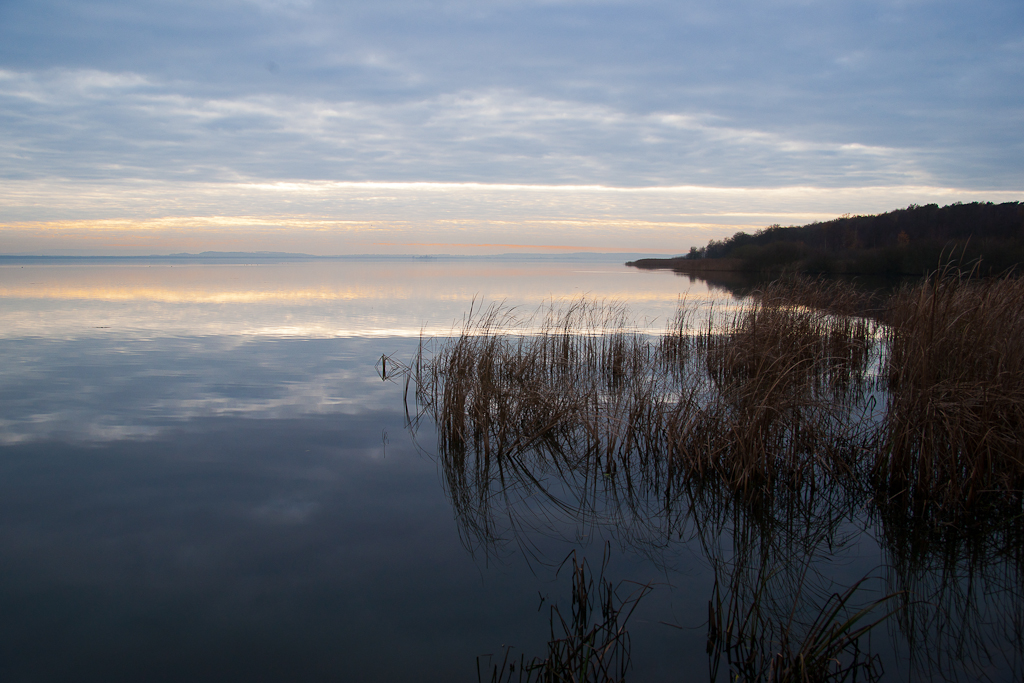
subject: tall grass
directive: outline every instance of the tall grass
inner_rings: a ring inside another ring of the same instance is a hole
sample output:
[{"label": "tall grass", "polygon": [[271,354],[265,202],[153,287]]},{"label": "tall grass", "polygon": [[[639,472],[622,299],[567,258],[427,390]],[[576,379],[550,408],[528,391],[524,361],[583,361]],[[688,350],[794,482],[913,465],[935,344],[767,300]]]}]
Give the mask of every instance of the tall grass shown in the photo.
[{"label": "tall grass", "polygon": [[652,364],[652,352],[646,336],[628,328],[623,306],[603,306],[579,299],[562,308],[549,307],[526,319],[502,307],[492,307],[468,316],[460,335],[445,342],[424,364],[415,390],[418,404],[438,425],[438,447],[446,480],[455,508],[470,534],[484,541],[497,535],[490,512],[493,498],[506,498],[522,487],[543,489],[542,482],[549,474],[576,482],[576,487],[585,491],[598,484],[605,475],[613,476],[619,465],[617,456],[633,452],[644,427],[637,413],[665,389]]},{"label": "tall grass", "polygon": [[471,313],[459,335],[441,343],[436,353],[415,363],[417,401],[438,423],[440,452],[481,485],[504,459],[540,457],[557,470],[649,477],[662,483],[716,477],[744,496],[758,496],[784,485],[795,490],[817,475],[844,476],[866,466],[881,498],[899,506],[917,505],[915,515],[971,509],[978,503],[1020,506],[1024,473],[1024,279],[972,280],[947,270],[892,296],[880,321],[851,311],[864,312],[867,299],[841,286],[800,282],[770,285],[726,319],[684,301],[665,334],[653,338],[634,329],[625,307],[580,299],[527,316],[499,306]]},{"label": "tall grass", "polygon": [[811,608],[810,618],[805,620],[800,613],[804,587],[801,580],[787,614],[773,613],[770,605],[771,573],[763,565],[756,574],[753,587],[733,581],[727,588],[724,599],[717,579],[709,605],[707,649],[711,665],[711,681],[717,680],[723,658],[728,670],[727,680],[748,683],[828,683],[851,680],[876,681],[881,679],[882,671],[878,659],[861,646],[861,639],[893,612],[877,614],[876,608],[886,606],[894,596],[886,596],[858,609],[853,601],[866,580],[859,581],[845,590],[831,594],[820,605]]},{"label": "tall grass", "polygon": [[863,395],[874,337],[870,319],[834,315],[822,310],[793,304],[794,293],[787,284],[774,284],[760,293],[718,331],[710,327],[697,340],[714,392],[690,415],[691,423],[675,432],[671,452],[684,469],[701,476],[711,471],[750,497],[774,489],[780,481],[793,491],[823,472],[835,475],[851,473],[860,418],[855,400]]},{"label": "tall grass", "polygon": [[[852,445],[861,421],[851,397],[860,396],[873,343],[873,323],[788,304],[781,286],[769,289],[722,324],[714,324],[715,313],[682,304],[667,333],[655,339],[634,329],[624,308],[579,299],[527,319],[496,306],[468,318],[460,334],[443,343],[427,362],[417,388],[418,404],[437,421],[440,450],[453,492],[475,491],[478,501],[486,501],[492,479],[503,480],[505,471],[533,460],[539,469],[580,476],[593,485],[600,477],[625,479],[624,486],[680,486],[694,479],[715,478],[728,484],[737,494],[754,500],[782,485],[795,492],[826,472],[836,476],[851,472]],[[692,325],[703,314],[709,315],[706,328]],[[462,498],[456,505],[463,510],[472,501]]]},{"label": "tall grass", "polygon": [[[586,558],[579,559],[574,549],[563,562],[560,569],[571,563],[571,607],[565,615],[557,604],[550,607],[550,637],[547,656],[528,660],[522,655],[518,662],[510,659],[510,649],[506,649],[502,662],[491,667],[489,680],[493,683],[511,683],[515,680],[521,683],[622,683],[629,668],[631,647],[627,624],[640,601],[652,588],[649,584],[626,586],[624,581],[616,585],[605,577],[610,555],[610,546],[606,544],[601,566],[596,578]],[[481,660],[478,656],[478,681],[484,681]]]},{"label": "tall grass", "polygon": [[1021,493],[1024,488],[1024,279],[1010,278],[980,281],[951,270],[935,274],[922,284],[902,289],[891,299],[886,314],[886,417],[872,465],[877,488],[886,501],[917,516],[947,520],[994,504],[1009,513],[1021,513]]},{"label": "tall grass", "polygon": [[[625,306],[581,299],[547,306],[530,316],[499,306],[472,311],[460,332],[429,350],[425,341],[411,369],[418,413],[436,422],[441,469],[467,541],[486,546],[521,530],[528,510],[542,517],[557,509],[575,518],[610,524],[649,548],[688,533],[699,536],[710,557],[712,541],[731,530],[733,561],[763,567],[841,543],[838,528],[860,508],[870,510],[891,560],[893,593],[905,594],[898,621],[912,642],[917,631],[949,633],[935,604],[961,611],[958,658],[975,657],[963,643],[974,643],[985,661],[985,638],[973,630],[971,578],[1006,559],[1014,569],[1007,581],[1019,581],[1024,565],[1019,542],[1024,530],[1024,279],[978,280],[948,269],[898,291],[883,306],[846,285],[795,281],[768,285],[734,310],[716,310],[683,301],[662,335],[650,335],[635,327]],[[865,615],[847,624],[851,594],[838,593],[803,630],[784,630],[776,616],[747,611],[764,596],[754,585],[715,598],[716,651],[741,662],[774,650],[749,666],[774,680],[792,671],[814,680],[841,680],[844,670],[872,676],[868,664],[830,669],[816,662],[867,662],[854,656]],[[931,590],[921,578],[941,569],[951,581]],[[1015,617],[1015,638],[1024,643],[1024,617]],[[1003,541],[979,544],[981,537]]]}]

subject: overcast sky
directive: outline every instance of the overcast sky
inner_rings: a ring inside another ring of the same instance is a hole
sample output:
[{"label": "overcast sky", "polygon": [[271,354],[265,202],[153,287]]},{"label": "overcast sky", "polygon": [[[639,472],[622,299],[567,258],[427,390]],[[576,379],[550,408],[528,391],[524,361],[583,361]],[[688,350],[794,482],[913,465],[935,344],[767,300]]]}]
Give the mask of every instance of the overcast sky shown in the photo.
[{"label": "overcast sky", "polygon": [[238,0],[219,2],[0,1],[0,253],[167,251],[186,238],[193,247],[240,248],[247,238],[254,247],[325,253],[460,251],[459,245],[518,245],[678,252],[731,231],[897,208],[909,203],[1024,199],[1024,4],[1020,0],[894,1],[452,1],[376,0],[369,2]]}]

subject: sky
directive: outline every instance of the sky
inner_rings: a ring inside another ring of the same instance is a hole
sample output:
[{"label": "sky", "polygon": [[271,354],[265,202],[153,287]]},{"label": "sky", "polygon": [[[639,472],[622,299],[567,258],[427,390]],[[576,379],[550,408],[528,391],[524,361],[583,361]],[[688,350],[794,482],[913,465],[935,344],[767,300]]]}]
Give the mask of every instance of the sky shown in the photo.
[{"label": "sky", "polygon": [[561,252],[584,251],[676,253],[734,233],[934,202],[1024,200],[1024,4],[1017,0],[719,0],[712,2],[641,0],[375,0],[369,3],[302,0],[163,1],[0,0],[0,254],[149,254],[188,251],[284,251],[320,254]]}]

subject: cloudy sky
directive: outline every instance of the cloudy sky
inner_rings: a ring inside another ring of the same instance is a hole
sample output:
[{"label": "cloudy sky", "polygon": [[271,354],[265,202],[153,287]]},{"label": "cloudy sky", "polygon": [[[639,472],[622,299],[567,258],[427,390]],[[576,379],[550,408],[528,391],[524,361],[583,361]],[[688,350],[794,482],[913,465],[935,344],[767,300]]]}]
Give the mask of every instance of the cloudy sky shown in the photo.
[{"label": "cloudy sky", "polygon": [[0,253],[164,253],[180,251],[265,249],[317,253],[492,253],[522,249],[678,252],[737,230],[894,209],[911,203],[1024,200],[1024,4],[1017,0],[672,0],[376,0],[369,2],[278,0],[175,1],[0,0]]}]

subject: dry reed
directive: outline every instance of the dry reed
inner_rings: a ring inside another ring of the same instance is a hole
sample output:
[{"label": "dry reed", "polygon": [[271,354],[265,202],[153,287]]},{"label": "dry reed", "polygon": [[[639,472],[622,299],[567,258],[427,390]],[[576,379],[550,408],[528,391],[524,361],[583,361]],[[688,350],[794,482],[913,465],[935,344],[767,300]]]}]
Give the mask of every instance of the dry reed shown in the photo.
[{"label": "dry reed", "polygon": [[[556,604],[550,607],[550,637],[547,657],[528,660],[523,656],[510,662],[510,649],[506,649],[502,662],[491,669],[490,683],[510,683],[514,680],[524,683],[622,683],[630,666],[630,640],[626,625],[640,601],[653,588],[648,584],[633,584],[632,592],[620,598],[625,582],[614,584],[604,576],[610,557],[610,545],[606,543],[601,566],[596,581],[586,558],[580,561],[575,550],[566,557],[560,568],[571,562],[571,609],[566,617]],[[481,658],[477,657],[478,679],[482,682]]]},{"label": "dry reed", "polygon": [[[978,281],[947,271],[897,293],[887,305],[883,325],[869,317],[841,313],[865,310],[868,300],[845,285],[792,282],[768,286],[721,325],[694,323],[702,312],[683,301],[667,332],[656,340],[633,329],[624,306],[577,300],[524,318],[501,306],[470,314],[460,335],[441,343],[438,353],[415,361],[416,395],[422,409],[438,422],[439,449],[461,481],[452,488],[484,490],[504,465],[531,460],[542,469],[583,474],[591,484],[597,475],[627,477],[629,485],[671,486],[717,478],[743,497],[753,498],[785,488],[796,490],[821,477],[846,477],[867,466],[881,501],[918,516],[996,506],[1020,513],[1024,468],[1024,279]],[[875,390],[879,328],[884,331],[883,385]]]},{"label": "dry reed", "polygon": [[624,490],[676,488],[694,480],[718,479],[744,499],[762,499],[783,488],[790,495],[829,477],[849,475],[861,418],[851,397],[860,397],[873,341],[873,323],[785,303],[788,292],[779,285],[765,291],[719,328],[694,326],[699,310],[682,303],[667,333],[656,339],[633,329],[624,307],[577,300],[561,308],[552,306],[526,320],[499,306],[468,317],[461,334],[446,341],[425,364],[416,388],[419,405],[436,420],[440,452],[457,510],[478,511],[470,525],[489,536],[485,508],[495,493],[508,491],[507,474],[523,475],[525,487],[539,483],[547,472],[577,478],[591,489],[604,479],[620,482]]},{"label": "dry reed", "polygon": [[864,583],[864,579],[843,591],[831,594],[814,612],[810,620],[804,624],[797,613],[802,601],[803,586],[799,586],[787,614],[777,615],[765,604],[771,602],[767,594],[773,577],[762,566],[752,587],[732,582],[724,600],[717,579],[709,605],[707,652],[710,658],[712,682],[717,679],[723,656],[728,670],[727,680],[748,683],[828,683],[851,680],[876,681],[881,679],[882,671],[877,658],[862,650],[859,641],[893,612],[875,616],[875,609],[886,604],[895,596],[886,596],[858,609],[853,604],[855,596]]},{"label": "dry reed", "polygon": [[[977,281],[948,270],[895,294],[879,317],[872,301],[841,285],[794,282],[770,284],[729,316],[681,303],[665,334],[653,337],[634,329],[624,306],[577,300],[525,317],[501,306],[471,313],[459,335],[440,341],[434,354],[419,353],[410,370],[419,409],[437,423],[439,456],[449,493],[466,536],[486,545],[504,536],[497,517],[521,524],[511,509],[536,498],[579,519],[602,510],[610,523],[657,543],[691,524],[709,538],[733,529],[732,551],[740,561],[768,567],[781,557],[809,556],[822,543],[832,546],[841,519],[870,498],[902,589],[918,586],[915,539],[980,534],[1019,539],[1024,474],[1024,280]],[[754,663],[760,672],[817,671],[827,680],[839,680],[843,671],[871,672],[865,667],[822,669],[811,654],[854,655],[861,626],[837,617],[849,607],[850,593],[835,596],[799,638],[770,625],[764,614],[747,611],[759,594],[748,590],[742,602],[717,601],[717,611],[733,621],[732,632],[719,623],[716,648],[744,660],[754,652],[740,650],[760,638],[759,651],[779,655]],[[906,599],[900,622],[910,632],[933,617],[921,601]],[[493,514],[501,504],[509,514]]]},{"label": "dry reed", "polygon": [[[732,562],[764,567],[786,557],[809,557],[821,546],[835,547],[841,521],[870,499],[892,561],[894,590],[923,592],[922,576],[953,571],[968,553],[968,580],[1013,553],[1024,509],[1024,280],[976,281],[948,269],[893,295],[882,315],[848,286],[793,282],[768,286],[730,315],[682,302],[665,334],[653,337],[636,330],[624,306],[583,300],[548,306],[530,317],[499,306],[471,312],[459,336],[439,341],[433,354],[421,349],[410,370],[420,411],[437,423],[440,465],[462,528],[475,543],[491,544],[505,536],[498,517],[515,527],[524,522],[511,508],[538,500],[577,518],[604,512],[609,523],[654,545],[690,526],[706,545],[731,529]],[[850,608],[851,591],[833,596],[798,634],[765,610],[764,588],[736,586],[724,601],[716,591],[710,624],[713,648],[753,680],[840,680],[849,671],[872,677],[871,660],[858,657],[857,640],[867,625],[865,614]],[[916,631],[950,633],[931,605],[907,597],[898,620],[912,642]],[[949,602],[951,611],[973,610],[971,593],[960,594],[953,592],[930,591],[934,603]],[[986,638],[963,613],[956,637],[984,649]],[[936,567],[926,566],[939,548],[953,548]],[[1024,559],[1014,555],[1010,580],[1018,576]],[[977,537],[999,541],[980,545],[963,541]]]},{"label": "dry reed", "polygon": [[884,504],[893,505],[917,517],[941,519],[945,523],[993,506],[1008,514],[1020,514],[1024,468],[1024,279],[973,280],[949,269],[916,286],[904,288],[893,297],[886,312],[887,384],[886,418],[873,465],[876,486]]},{"label": "dry reed", "polygon": [[775,490],[780,480],[793,491],[823,472],[836,476],[851,473],[863,422],[857,400],[863,396],[874,335],[874,324],[868,319],[834,315],[819,309],[794,305],[795,294],[787,284],[770,285],[737,313],[721,332],[710,329],[698,339],[708,375],[715,389],[712,399],[690,414],[696,420],[679,431],[671,452],[684,468],[699,474],[712,470],[746,495]]}]

